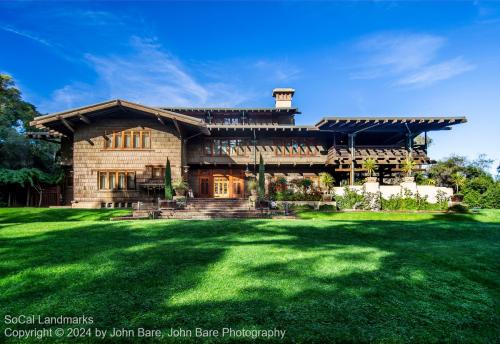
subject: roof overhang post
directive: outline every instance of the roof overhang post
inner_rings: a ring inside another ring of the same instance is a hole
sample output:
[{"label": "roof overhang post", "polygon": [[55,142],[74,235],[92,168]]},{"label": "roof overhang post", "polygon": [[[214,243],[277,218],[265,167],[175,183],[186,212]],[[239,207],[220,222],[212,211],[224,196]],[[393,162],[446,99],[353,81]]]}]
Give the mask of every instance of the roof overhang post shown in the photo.
[{"label": "roof overhang post", "polygon": [[255,129],[253,129],[253,140],[254,158],[254,163],[253,170],[254,174],[256,173],[257,155],[257,151],[256,146],[257,142],[256,133]]},{"label": "roof overhang post", "polygon": [[349,147],[351,155],[351,160],[350,179],[350,185],[352,186],[354,185],[354,181],[355,161],[355,139],[356,133],[351,133],[353,134],[348,134]]},{"label": "roof overhang post", "polygon": [[413,151],[413,134],[410,129],[407,123],[405,123],[406,129],[407,127],[406,139],[407,143],[406,145],[409,156],[411,156]]}]

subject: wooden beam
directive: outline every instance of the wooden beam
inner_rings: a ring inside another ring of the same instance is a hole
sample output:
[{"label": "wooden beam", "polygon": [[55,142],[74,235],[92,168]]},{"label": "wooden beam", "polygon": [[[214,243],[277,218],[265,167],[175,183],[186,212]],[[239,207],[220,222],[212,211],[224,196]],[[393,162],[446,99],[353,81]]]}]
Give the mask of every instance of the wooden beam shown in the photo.
[{"label": "wooden beam", "polygon": [[163,125],[166,126],[166,124],[161,117],[157,116],[157,120]]},{"label": "wooden beam", "polygon": [[61,120],[65,127],[73,133],[75,132],[75,130],[66,119],[62,118],[61,119]]},{"label": "wooden beam", "polygon": [[175,119],[173,119],[172,122],[174,122],[175,129],[176,129],[179,134],[180,137],[182,137],[182,131],[178,121]]},{"label": "wooden beam", "polygon": [[91,124],[91,121],[86,117],[82,115],[79,115],[79,119],[85,123],[89,125]]}]

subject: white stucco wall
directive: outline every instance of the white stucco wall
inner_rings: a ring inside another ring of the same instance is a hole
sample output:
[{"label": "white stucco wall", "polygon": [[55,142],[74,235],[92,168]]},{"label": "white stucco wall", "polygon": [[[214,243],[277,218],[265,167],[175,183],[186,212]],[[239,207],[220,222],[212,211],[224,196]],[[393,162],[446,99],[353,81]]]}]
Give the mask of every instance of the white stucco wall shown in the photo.
[{"label": "white stucco wall", "polygon": [[[380,185],[377,183],[365,183],[364,185],[366,192],[374,193],[379,192],[384,199],[388,199],[394,195],[404,195],[404,190],[409,190],[414,196],[417,192],[422,197],[426,196],[428,201],[431,203],[436,203],[437,201],[436,197],[439,191],[444,192],[450,198],[453,194],[452,188],[431,186],[429,185],[416,185],[416,183],[410,183],[406,182],[399,185]],[[344,194],[344,187],[335,187],[334,191],[336,195],[343,196]],[[363,193],[363,186],[349,186],[349,189],[355,190],[359,193]]]}]

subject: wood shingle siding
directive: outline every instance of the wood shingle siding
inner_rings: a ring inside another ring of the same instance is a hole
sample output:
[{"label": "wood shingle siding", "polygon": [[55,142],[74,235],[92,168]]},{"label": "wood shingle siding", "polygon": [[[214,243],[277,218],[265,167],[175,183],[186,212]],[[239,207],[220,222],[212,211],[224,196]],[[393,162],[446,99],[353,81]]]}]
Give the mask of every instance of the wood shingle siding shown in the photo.
[{"label": "wood shingle siding", "polygon": [[[83,126],[74,133],[73,165],[74,171],[74,200],[81,206],[97,206],[104,202],[135,201],[143,197],[144,190],[141,190],[141,184],[146,182],[152,178],[149,166],[153,165],[164,166],[168,156],[171,164],[173,179],[181,178],[182,169],[181,156],[181,141],[174,125],[164,125],[150,118],[139,118],[137,119],[102,119],[95,121],[92,126]],[[131,150],[118,150],[104,149],[104,134],[106,133],[124,130],[148,130],[151,134],[151,149]],[[98,177],[98,171],[128,171],[136,173],[136,190],[99,190]]]}]

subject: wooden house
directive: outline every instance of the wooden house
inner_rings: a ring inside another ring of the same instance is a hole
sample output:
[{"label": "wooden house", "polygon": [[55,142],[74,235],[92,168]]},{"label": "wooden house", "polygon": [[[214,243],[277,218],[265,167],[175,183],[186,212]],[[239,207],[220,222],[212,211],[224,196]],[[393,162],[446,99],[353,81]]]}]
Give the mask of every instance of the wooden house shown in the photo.
[{"label": "wooden house", "polygon": [[59,138],[61,143],[61,163],[65,171],[63,201],[76,207],[126,207],[137,201],[152,201],[162,194],[166,160],[170,160],[173,179],[184,179],[192,189],[195,198],[243,198],[247,196],[246,181],[255,177],[260,156],[263,156],[267,177],[306,178],[316,180],[322,171],[331,173],[338,182],[354,183],[356,175],[363,175],[362,162],[369,157],[374,158],[379,166],[379,179],[382,184],[400,172],[402,163],[410,154],[419,166],[432,163],[427,154],[426,140],[421,144],[415,144],[415,138],[436,130],[449,130],[451,125],[467,122],[465,117],[325,117],[312,125],[295,125],[295,117],[301,114],[292,104],[293,88],[274,89],[275,108],[211,108],[189,107],[152,107],[121,100],[114,100],[38,117],[33,120],[32,125],[47,130],[43,133],[31,133],[33,138],[50,139]]}]

